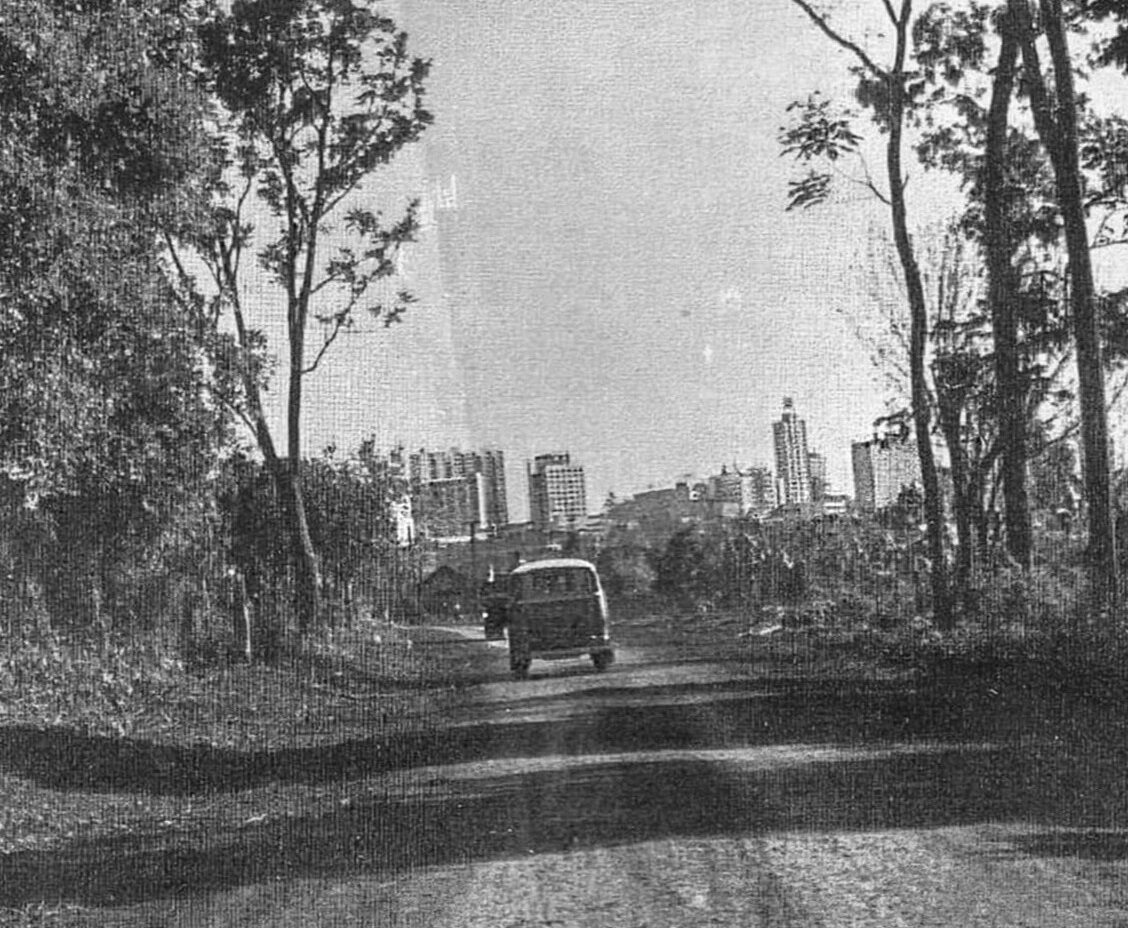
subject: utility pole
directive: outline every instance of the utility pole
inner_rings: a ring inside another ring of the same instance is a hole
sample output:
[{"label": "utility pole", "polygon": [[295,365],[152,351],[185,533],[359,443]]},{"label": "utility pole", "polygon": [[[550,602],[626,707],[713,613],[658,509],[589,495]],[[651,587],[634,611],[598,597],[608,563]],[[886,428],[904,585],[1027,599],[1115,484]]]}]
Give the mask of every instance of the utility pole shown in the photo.
[{"label": "utility pole", "polygon": [[476,532],[479,523],[477,519],[468,521],[471,565],[472,602],[475,617],[480,616],[481,611],[480,592],[477,571]]}]

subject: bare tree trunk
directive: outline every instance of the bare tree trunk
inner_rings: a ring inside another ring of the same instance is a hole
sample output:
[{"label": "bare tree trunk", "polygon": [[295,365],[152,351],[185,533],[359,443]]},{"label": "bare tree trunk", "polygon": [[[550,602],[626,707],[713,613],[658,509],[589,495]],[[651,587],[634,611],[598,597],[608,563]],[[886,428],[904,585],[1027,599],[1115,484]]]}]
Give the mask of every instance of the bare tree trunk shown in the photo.
[{"label": "bare tree trunk", "polygon": [[245,385],[249,400],[248,405],[255,428],[256,439],[273,482],[282,508],[294,563],[296,584],[294,605],[300,631],[307,632],[315,620],[319,609],[320,577],[316,555],[310,534],[300,479],[300,459],[294,451],[298,436],[291,428],[288,444],[289,457],[285,460],[279,458],[263,412],[258,388],[249,377]]},{"label": "bare tree trunk", "polygon": [[[321,579],[317,556],[310,535],[301,479],[300,415],[302,395],[302,367],[303,363],[302,342],[292,340],[288,411],[288,458],[286,464],[285,506],[289,521],[292,552],[296,570],[295,607],[300,633],[305,634],[316,622],[320,609]],[[304,317],[298,320],[304,329]]]},{"label": "bare tree trunk", "polygon": [[904,71],[911,11],[911,0],[903,0],[900,17],[896,20],[897,44],[894,65],[888,76],[889,116],[886,162],[894,239],[906,286],[911,317],[910,338],[910,373],[912,409],[924,494],[934,616],[938,625],[945,628],[953,624],[945,546],[944,506],[937,472],[931,434],[931,399],[926,377],[925,352],[928,333],[928,315],[922,280],[908,228],[901,149],[905,106]]},{"label": "bare tree trunk", "polygon": [[966,613],[966,602],[963,594],[968,590],[974,568],[975,537],[973,529],[973,500],[968,457],[961,438],[960,415],[962,404],[958,398],[950,399],[944,396],[942,387],[937,384],[937,400],[939,420],[949,453],[953,485],[953,505],[957,536],[957,549],[953,582],[954,591],[953,595],[954,605],[959,605]]},{"label": "bare tree trunk", "polygon": [[1079,154],[1076,102],[1070,58],[1060,0],[1042,0],[1041,6],[1054,69],[1058,108],[1057,125],[1060,138],[1060,170],[1056,172],[1059,203],[1064,223],[1072,291],[1072,305],[1080,390],[1086,491],[1089,507],[1089,555],[1092,567],[1094,591],[1101,602],[1114,606],[1118,594],[1117,571],[1110,479],[1110,458],[1103,367],[1096,311],[1095,290],[1083,201]]},{"label": "bare tree trunk", "polygon": [[996,379],[996,403],[1000,434],[1007,551],[1023,570],[1031,568],[1032,540],[1026,481],[1026,394],[1019,363],[1018,327],[1014,305],[1018,283],[1012,263],[1013,246],[1007,230],[1006,171],[1008,112],[1017,64],[1018,44],[1011,13],[1005,10],[999,21],[1001,44],[998,63],[994,75],[988,118],[983,176],[985,258],[988,271],[988,301],[992,322]]},{"label": "bare tree trunk", "polygon": [[300,460],[291,458],[284,462],[279,462],[279,471],[276,477],[276,485],[280,481],[281,496],[290,536],[290,542],[295,571],[294,605],[300,633],[305,634],[314,625],[320,610],[321,577],[316,554],[310,533],[299,473]]}]

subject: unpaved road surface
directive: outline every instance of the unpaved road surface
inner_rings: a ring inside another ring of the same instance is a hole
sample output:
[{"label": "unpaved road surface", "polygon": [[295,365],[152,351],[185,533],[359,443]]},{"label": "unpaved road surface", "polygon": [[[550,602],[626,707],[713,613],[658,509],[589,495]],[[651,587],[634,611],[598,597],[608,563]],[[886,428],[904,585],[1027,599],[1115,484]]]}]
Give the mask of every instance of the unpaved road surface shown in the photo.
[{"label": "unpaved road surface", "polygon": [[351,769],[352,789],[330,810],[257,824],[191,851],[154,849],[152,858],[133,857],[140,884],[154,886],[122,908],[105,907],[104,924],[246,926],[344,925],[434,928],[769,926],[1128,926],[1128,753],[1120,720],[1022,693],[923,691],[905,680],[851,679],[682,652],[628,645],[611,671],[598,675],[586,661],[535,663],[530,681],[508,680],[505,652],[469,635],[431,633],[429,647],[466,650],[468,671],[452,705],[416,736],[385,747],[366,745],[369,769]]}]

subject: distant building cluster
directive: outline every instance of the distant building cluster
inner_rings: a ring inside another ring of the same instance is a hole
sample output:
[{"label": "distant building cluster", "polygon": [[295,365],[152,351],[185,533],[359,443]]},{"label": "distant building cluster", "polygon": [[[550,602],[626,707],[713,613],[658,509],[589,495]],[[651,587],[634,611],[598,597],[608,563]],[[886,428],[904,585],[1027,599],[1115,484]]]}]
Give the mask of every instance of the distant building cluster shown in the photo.
[{"label": "distant building cluster", "polygon": [[[681,482],[670,490],[653,490],[634,495],[633,501],[644,509],[667,508],[683,521],[712,517],[731,518],[815,517],[844,515],[851,500],[843,493],[835,491],[830,482],[826,456],[809,448],[807,422],[799,415],[792,397],[784,397],[779,419],[772,423],[775,472],[764,466],[741,467],[735,464],[722,466],[720,472],[699,482]],[[875,513],[896,503],[906,487],[920,484],[920,469],[915,445],[907,429],[852,444],[851,453],[856,511]]]},{"label": "distant building cluster", "polygon": [[[392,505],[401,544],[419,539],[442,540],[466,539],[478,533],[495,534],[510,524],[504,454],[500,449],[465,450],[458,448],[406,452],[400,447],[382,459],[388,474],[397,480],[402,492]],[[544,531],[580,528],[588,517],[584,466],[572,461],[567,452],[539,455],[527,465],[529,501],[533,526]]]},{"label": "distant building cluster", "polygon": [[847,510],[848,497],[832,491],[825,456],[808,448],[806,423],[797,413],[792,398],[784,397],[781,418],[772,424],[775,471],[764,465],[722,465],[720,472],[699,481],[684,480],[671,489],[652,490],[636,494],[631,501],[616,508],[627,522],[648,521],[658,512],[683,523],[705,519],[752,518],[761,520],[781,516],[806,518],[843,515]]},{"label": "distant building cluster", "polygon": [[[780,418],[772,424],[775,470],[763,465],[722,465],[718,472],[702,480],[686,478],[671,488],[642,491],[626,501],[610,500],[601,515],[588,514],[585,468],[564,451],[537,455],[525,464],[530,520],[525,529],[510,523],[504,453],[498,448],[394,451],[386,458],[388,472],[398,477],[404,493],[394,506],[399,539],[464,540],[478,533],[497,534],[503,531],[530,530],[550,535],[555,532],[601,532],[611,513],[615,522],[661,518],[683,523],[709,519],[813,518],[846,514],[850,500],[832,488],[825,456],[809,448],[806,421],[798,414],[792,397],[784,397]],[[911,434],[906,430],[852,443],[851,454],[856,511],[875,513],[896,503],[906,487],[920,483],[919,463]]]},{"label": "distant building cluster", "polygon": [[833,492],[829,480],[826,458],[819,452],[811,451],[808,446],[806,422],[797,415],[792,397],[784,397],[781,417],[773,425],[773,445],[776,464],[776,506],[789,511],[814,515],[840,515],[846,512],[847,497]]}]

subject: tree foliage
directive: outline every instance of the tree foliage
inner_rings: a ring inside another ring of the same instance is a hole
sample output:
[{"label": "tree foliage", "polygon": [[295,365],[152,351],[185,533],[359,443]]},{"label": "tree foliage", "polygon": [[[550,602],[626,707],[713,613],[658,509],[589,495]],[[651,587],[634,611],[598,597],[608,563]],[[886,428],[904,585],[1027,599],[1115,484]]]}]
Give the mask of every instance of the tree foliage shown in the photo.
[{"label": "tree foliage", "polygon": [[187,4],[131,2],[93,4],[31,0],[0,4],[0,284],[4,296],[0,319],[0,461],[5,496],[23,506],[36,531],[8,536],[7,566],[29,598],[72,627],[117,614],[148,622],[170,593],[170,575],[207,530],[207,505],[200,498],[216,448],[227,439],[226,417],[212,403],[189,323],[178,310],[161,261],[158,231],[171,221],[187,229],[202,220],[205,99],[184,76],[194,61],[194,20]]},{"label": "tree foliage", "polygon": [[201,399],[202,384],[189,341],[159,264],[155,231],[173,213],[182,224],[191,221],[193,196],[200,182],[200,146],[193,141],[201,126],[203,100],[178,78],[179,61],[167,61],[187,38],[184,18],[170,13],[145,15],[144,4],[116,4],[107,11],[83,12],[80,5],[31,3],[8,6],[0,35],[0,123],[4,141],[0,154],[0,279],[5,296],[1,330],[4,470],[36,492],[75,490],[81,484],[133,483],[151,475],[161,455],[169,465],[209,439],[214,419]]}]

